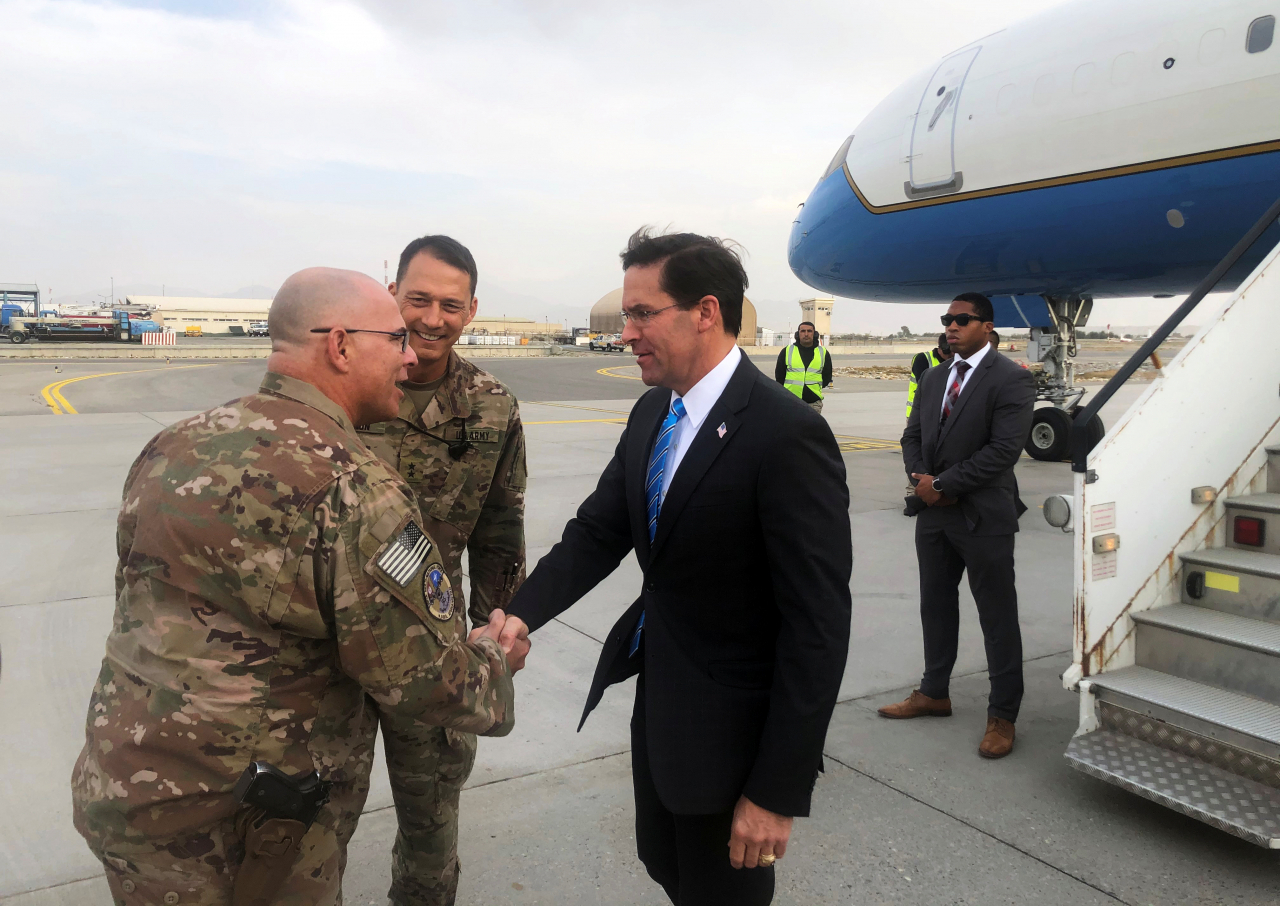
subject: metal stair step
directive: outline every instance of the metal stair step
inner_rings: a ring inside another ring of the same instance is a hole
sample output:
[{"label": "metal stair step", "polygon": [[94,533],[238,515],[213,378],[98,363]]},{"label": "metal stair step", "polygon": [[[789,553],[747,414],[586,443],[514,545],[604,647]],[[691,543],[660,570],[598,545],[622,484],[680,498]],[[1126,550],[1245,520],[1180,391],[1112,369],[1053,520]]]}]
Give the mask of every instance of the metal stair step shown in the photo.
[{"label": "metal stair step", "polygon": [[1280,580],[1280,554],[1270,554],[1254,551],[1229,548],[1214,548],[1180,554],[1180,560],[1185,564],[1189,564],[1205,568],[1247,573],[1253,575]]},{"label": "metal stair step", "polygon": [[1275,514],[1280,514],[1280,493],[1272,493],[1268,492],[1240,496],[1224,499],[1224,507],[1229,508]]},{"label": "metal stair step", "polygon": [[1089,677],[1095,692],[1110,691],[1137,701],[1151,704],[1165,711],[1187,716],[1201,723],[1222,727],[1236,734],[1261,741],[1272,747],[1280,746],[1280,707],[1258,699],[1136,665]]},{"label": "metal stair step", "polygon": [[1177,604],[1130,614],[1135,623],[1163,628],[1275,656],[1280,657],[1280,623],[1253,619],[1193,605]]},{"label": "metal stair step", "polygon": [[1266,848],[1280,850],[1280,790],[1265,786],[1201,761],[1110,730],[1100,730],[1074,738],[1064,756],[1070,765],[1078,770]]}]

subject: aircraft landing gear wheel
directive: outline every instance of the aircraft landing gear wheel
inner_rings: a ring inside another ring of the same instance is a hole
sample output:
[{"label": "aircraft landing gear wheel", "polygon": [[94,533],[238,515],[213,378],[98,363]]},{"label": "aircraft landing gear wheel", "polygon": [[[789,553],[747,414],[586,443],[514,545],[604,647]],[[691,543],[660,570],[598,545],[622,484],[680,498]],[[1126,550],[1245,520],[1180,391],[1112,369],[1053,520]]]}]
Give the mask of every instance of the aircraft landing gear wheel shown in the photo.
[{"label": "aircraft landing gear wheel", "polygon": [[1026,451],[1036,460],[1059,462],[1065,459],[1069,452],[1072,421],[1068,413],[1055,407],[1045,407],[1035,410],[1031,432],[1025,447]]},{"label": "aircraft landing gear wheel", "polygon": [[[1094,415],[1089,421],[1087,435],[1087,448],[1086,452],[1092,451],[1102,439],[1105,434],[1105,427],[1099,415]],[[1081,407],[1075,407],[1070,413],[1073,420],[1079,412]]]}]

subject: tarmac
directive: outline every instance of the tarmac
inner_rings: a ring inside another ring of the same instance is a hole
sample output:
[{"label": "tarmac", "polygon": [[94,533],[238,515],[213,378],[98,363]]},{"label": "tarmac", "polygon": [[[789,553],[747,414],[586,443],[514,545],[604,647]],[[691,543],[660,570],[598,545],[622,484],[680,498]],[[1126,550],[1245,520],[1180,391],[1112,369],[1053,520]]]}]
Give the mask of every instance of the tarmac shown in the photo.
[{"label": "tarmac", "polygon": [[[903,424],[904,382],[839,379],[823,410],[846,454],[855,550],[852,643],[810,818],[798,820],[788,853],[778,869],[777,904],[989,904],[1274,905],[1280,897],[1278,856],[1069,769],[1061,756],[1076,726],[1076,698],[1063,690],[1058,676],[1071,660],[1070,537],[1044,523],[1037,505],[1049,494],[1070,492],[1070,465],[1022,460],[1017,474],[1029,511],[1021,521],[1017,555],[1027,686],[1014,754],[996,763],[978,758],[987,687],[980,632],[966,588],[952,718],[889,723],[876,717],[875,707],[909,693],[922,668],[912,522],[902,515],[903,475],[897,442]],[[146,441],[166,424],[257,388],[262,361],[161,364],[155,362],[0,362],[0,459],[6,468],[0,500],[0,653],[0,815],[0,904],[14,906],[110,903],[100,869],[71,825],[69,776],[82,741],[86,704],[112,618],[115,515],[125,471]],[[460,904],[662,904],[666,899],[635,858],[629,768],[630,687],[614,687],[580,733],[574,732],[603,635],[634,597],[640,571],[629,557],[613,576],[535,636],[528,668],[517,677],[519,719],[511,737],[481,741],[479,759],[462,801]],[[528,547],[531,565],[549,549],[609,459],[627,413],[644,388],[628,355],[486,360],[519,397],[529,439]],[[347,904],[385,903],[395,822],[384,770],[378,768],[343,883]],[[1109,424],[1140,390],[1131,386],[1102,413]]]}]

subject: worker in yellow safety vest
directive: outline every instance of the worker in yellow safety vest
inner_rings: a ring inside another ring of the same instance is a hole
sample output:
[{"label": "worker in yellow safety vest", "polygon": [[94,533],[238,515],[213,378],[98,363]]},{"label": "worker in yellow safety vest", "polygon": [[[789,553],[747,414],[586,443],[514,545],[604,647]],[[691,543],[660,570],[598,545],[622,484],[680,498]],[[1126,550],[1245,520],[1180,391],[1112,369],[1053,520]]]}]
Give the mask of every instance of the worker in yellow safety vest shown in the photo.
[{"label": "worker in yellow safety vest", "polygon": [[824,389],[832,383],[832,367],[830,357],[818,341],[815,325],[810,322],[802,322],[795,335],[796,342],[785,347],[778,357],[775,369],[775,379],[816,411],[822,412]]},{"label": "worker in yellow safety vest", "polygon": [[940,334],[938,338],[938,345],[935,349],[925,352],[917,353],[912,362],[910,370],[908,393],[906,407],[906,417],[910,417],[920,378],[928,368],[951,361],[952,355],[945,334]]}]

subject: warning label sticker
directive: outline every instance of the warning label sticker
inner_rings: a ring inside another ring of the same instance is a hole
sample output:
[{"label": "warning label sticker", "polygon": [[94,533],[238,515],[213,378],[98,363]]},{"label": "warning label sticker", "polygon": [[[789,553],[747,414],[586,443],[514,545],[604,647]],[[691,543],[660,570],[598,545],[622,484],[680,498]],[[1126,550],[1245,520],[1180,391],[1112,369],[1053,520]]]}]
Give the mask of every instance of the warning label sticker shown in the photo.
[{"label": "warning label sticker", "polygon": [[1093,555],[1092,562],[1092,580],[1097,581],[1115,577],[1117,573],[1117,552],[1113,551]]}]

